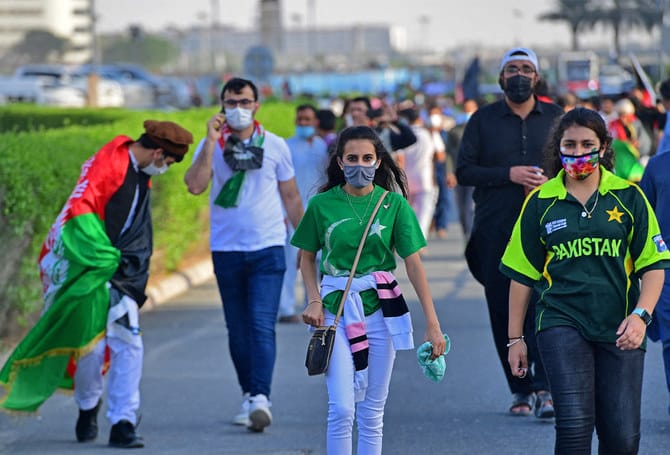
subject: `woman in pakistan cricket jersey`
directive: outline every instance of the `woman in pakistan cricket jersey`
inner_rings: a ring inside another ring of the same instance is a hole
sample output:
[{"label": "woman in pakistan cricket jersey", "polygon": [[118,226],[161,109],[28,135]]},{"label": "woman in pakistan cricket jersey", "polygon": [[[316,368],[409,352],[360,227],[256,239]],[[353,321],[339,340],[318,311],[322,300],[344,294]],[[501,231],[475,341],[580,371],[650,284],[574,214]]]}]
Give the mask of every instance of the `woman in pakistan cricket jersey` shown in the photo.
[{"label": "woman in pakistan cricket jersey", "polygon": [[550,383],[556,414],[555,454],[590,453],[593,428],[597,431],[600,453],[636,454],[640,439],[640,410],[646,327],[649,323],[663,284],[665,268],[670,267],[670,255],[662,239],[656,218],[641,190],[635,185],[613,174],[613,151],[605,123],[597,112],[578,107],[562,117],[548,140],[546,154],[549,174],[555,176],[528,195],[500,265],[501,271],[511,278],[508,359],[513,374],[522,378],[527,372],[526,346],[521,335],[523,322],[533,286],[539,293],[539,300],[535,302],[537,341]]}]

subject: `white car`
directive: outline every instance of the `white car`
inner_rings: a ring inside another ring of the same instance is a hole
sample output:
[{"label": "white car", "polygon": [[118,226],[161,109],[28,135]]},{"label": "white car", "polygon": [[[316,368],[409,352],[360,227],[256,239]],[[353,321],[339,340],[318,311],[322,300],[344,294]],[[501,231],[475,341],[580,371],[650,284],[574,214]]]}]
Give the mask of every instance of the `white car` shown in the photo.
[{"label": "white car", "polygon": [[[37,104],[42,104],[65,107],[83,107],[87,105],[88,92],[89,86],[87,78],[72,74],[67,67],[59,65],[26,65],[17,69],[15,79],[36,81],[40,88],[42,93],[36,100]],[[99,78],[97,88],[97,107],[120,107],[124,105],[124,94],[121,85],[115,81]]]}]

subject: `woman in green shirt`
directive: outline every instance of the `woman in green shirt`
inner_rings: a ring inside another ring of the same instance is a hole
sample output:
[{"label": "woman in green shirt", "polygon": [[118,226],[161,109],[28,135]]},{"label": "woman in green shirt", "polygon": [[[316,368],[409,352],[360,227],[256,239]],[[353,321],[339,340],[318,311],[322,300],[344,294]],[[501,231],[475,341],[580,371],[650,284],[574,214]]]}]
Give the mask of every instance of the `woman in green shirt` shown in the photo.
[{"label": "woman in green shirt", "polygon": [[[313,326],[332,324],[365,227],[377,202],[385,190],[389,190],[369,231],[344,308],[326,377],[329,398],[327,449],[329,454],[345,455],[351,453],[354,416],[358,426],[358,454],[381,454],[383,417],[396,349],[413,349],[411,322],[408,310],[391,273],[396,267],[395,253],[404,258],[407,274],[417,294],[427,321],[425,340],[432,342],[434,358],[445,353],[446,345],[435,310],[422,263],[418,253],[426,244],[415,215],[406,198],[406,185],[404,176],[382,144],[374,130],[365,126],[350,127],[341,132],[327,171],[328,182],[310,201],[306,211],[290,242],[301,249],[301,269],[309,303],[303,314],[303,321]],[[321,284],[317,281],[316,254],[321,249],[320,272],[324,275]]]}]

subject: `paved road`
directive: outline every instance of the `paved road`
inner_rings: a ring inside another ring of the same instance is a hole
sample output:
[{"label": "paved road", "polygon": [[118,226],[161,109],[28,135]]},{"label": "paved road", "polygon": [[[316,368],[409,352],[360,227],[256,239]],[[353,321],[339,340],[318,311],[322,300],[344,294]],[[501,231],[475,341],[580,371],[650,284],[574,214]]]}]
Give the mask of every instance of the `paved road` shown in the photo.
[{"label": "paved road", "polygon": [[[240,397],[228,351],[223,318],[215,283],[209,281],[142,315],[146,349],[142,387],[143,419],[140,428],[147,444],[143,454],[272,454],[325,454],[326,391],[323,377],[307,377],[303,364],[308,333],[302,324],[277,325],[278,357],[272,398],[274,423],[264,434],[252,434],[227,422],[239,406]],[[462,257],[462,240],[453,224],[447,240],[431,240],[425,265],[442,324],[453,340],[446,377],[441,384],[433,384],[422,376],[412,352],[400,352],[397,357],[385,419],[384,454],[548,454],[553,452],[553,423],[541,422],[533,417],[518,418],[505,415],[510,399],[492,343],[482,288],[470,277]],[[101,433],[97,443],[81,445],[74,442],[74,425],[77,411],[72,398],[57,394],[43,406],[39,417],[18,418],[0,414],[0,454],[110,454],[106,444],[110,426],[101,418]],[[670,417],[666,412],[668,400],[664,379],[660,346],[650,343],[647,357],[644,386],[641,454],[670,454]],[[420,309],[401,266],[397,274],[414,313],[416,344],[422,340],[424,324]]]}]

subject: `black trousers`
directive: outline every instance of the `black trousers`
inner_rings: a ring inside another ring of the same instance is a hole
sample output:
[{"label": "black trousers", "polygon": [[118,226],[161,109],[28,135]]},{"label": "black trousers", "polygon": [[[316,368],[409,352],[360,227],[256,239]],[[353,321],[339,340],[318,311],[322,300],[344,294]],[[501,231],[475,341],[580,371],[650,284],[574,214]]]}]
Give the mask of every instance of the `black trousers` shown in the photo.
[{"label": "black trousers", "polygon": [[473,232],[466,249],[466,257],[470,270],[478,281],[484,286],[492,332],[495,345],[509,388],[512,393],[529,393],[541,390],[550,390],[545,370],[540,357],[536,341],[534,328],[535,318],[535,306],[538,296],[533,292],[524,323],[524,336],[528,351],[529,373],[525,378],[518,378],[512,375],[510,369],[508,361],[508,347],[509,294],[510,280],[498,270],[499,264],[508,240],[502,236],[492,236],[490,232],[484,232],[480,230]]}]

